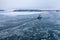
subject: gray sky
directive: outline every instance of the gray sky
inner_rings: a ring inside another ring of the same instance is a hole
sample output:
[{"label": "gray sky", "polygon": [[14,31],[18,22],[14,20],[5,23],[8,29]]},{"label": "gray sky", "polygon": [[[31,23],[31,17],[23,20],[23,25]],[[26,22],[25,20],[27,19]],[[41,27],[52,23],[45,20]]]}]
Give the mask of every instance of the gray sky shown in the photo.
[{"label": "gray sky", "polygon": [[60,9],[60,0],[0,0],[0,9],[13,9],[15,8],[20,9]]}]

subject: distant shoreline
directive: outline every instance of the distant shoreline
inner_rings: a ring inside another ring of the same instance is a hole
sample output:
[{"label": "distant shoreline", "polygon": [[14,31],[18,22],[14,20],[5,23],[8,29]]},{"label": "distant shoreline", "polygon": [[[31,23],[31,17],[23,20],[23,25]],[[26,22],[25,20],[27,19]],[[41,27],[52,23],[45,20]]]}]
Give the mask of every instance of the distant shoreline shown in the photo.
[{"label": "distant shoreline", "polygon": [[[12,12],[44,12],[44,11],[54,11],[54,12],[60,12],[60,10],[39,10],[39,9],[14,9],[14,10],[12,10]],[[7,10],[0,10],[0,12],[3,12]],[[8,10],[7,11],[8,11]]]},{"label": "distant shoreline", "polygon": [[60,12],[60,10],[38,10],[30,9],[32,10],[28,9],[24,9],[22,10],[13,10],[13,12],[20,12],[25,11],[34,12],[38,12],[49,11],[53,11]]}]

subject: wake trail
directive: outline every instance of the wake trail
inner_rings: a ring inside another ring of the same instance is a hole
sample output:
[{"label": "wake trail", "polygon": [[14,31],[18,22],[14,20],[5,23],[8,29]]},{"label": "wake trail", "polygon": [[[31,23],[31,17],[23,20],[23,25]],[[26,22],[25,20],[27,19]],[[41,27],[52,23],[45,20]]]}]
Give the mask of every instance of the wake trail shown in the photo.
[{"label": "wake trail", "polygon": [[[36,19],[32,19],[32,20],[25,21],[23,24],[12,28],[10,28],[0,31],[0,38],[6,38],[6,37],[14,35],[14,32],[16,32],[16,31],[18,32],[18,29],[20,31],[21,30],[22,31],[20,27],[23,27],[25,25],[30,22],[36,20]],[[20,29],[19,28],[20,28]]]}]

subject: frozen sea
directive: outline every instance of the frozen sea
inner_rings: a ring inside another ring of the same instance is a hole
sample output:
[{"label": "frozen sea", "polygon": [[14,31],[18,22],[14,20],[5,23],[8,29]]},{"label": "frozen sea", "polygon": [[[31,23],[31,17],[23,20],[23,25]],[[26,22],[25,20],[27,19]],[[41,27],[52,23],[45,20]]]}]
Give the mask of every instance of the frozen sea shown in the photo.
[{"label": "frozen sea", "polygon": [[[45,12],[1,12],[0,15],[0,40],[60,40],[60,12],[51,11],[47,11]],[[37,18],[39,15],[40,14],[42,18],[43,19],[37,19]]]}]

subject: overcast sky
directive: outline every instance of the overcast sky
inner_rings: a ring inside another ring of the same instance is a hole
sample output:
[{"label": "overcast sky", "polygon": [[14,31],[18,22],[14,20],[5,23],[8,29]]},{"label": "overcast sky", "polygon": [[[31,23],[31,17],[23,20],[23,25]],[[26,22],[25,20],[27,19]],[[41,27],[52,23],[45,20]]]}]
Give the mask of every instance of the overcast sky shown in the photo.
[{"label": "overcast sky", "polygon": [[0,9],[13,9],[15,8],[20,9],[60,9],[60,0],[0,0]]}]

